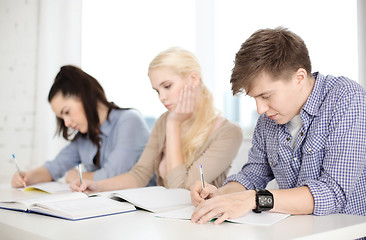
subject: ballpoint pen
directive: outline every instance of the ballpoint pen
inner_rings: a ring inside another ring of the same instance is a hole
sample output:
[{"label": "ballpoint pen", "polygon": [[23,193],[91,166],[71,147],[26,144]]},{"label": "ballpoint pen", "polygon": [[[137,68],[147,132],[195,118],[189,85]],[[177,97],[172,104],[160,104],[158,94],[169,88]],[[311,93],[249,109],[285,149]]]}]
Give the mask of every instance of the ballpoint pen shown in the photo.
[{"label": "ballpoint pen", "polygon": [[82,176],[81,167],[79,163],[78,165],[78,171],[79,175],[80,185],[82,184]]},{"label": "ballpoint pen", "polygon": [[205,187],[204,179],[202,165],[200,165],[200,172],[202,185],[202,189],[206,188]]},{"label": "ballpoint pen", "polygon": [[26,186],[26,185],[24,181],[24,177],[20,169],[17,161],[14,154],[12,154],[13,159],[18,172],[20,176],[23,180],[23,184],[25,188]]}]

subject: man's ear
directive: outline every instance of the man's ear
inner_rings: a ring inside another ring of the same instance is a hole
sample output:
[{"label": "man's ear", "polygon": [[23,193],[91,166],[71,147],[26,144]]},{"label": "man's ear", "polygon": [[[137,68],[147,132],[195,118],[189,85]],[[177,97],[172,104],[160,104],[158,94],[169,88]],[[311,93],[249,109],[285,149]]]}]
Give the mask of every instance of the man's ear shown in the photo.
[{"label": "man's ear", "polygon": [[307,71],[303,68],[299,68],[296,72],[296,80],[298,84],[302,84],[303,82],[303,80],[307,79]]},{"label": "man's ear", "polygon": [[192,85],[196,87],[200,84],[200,80],[201,81],[199,76],[196,72],[192,72],[190,75]]}]

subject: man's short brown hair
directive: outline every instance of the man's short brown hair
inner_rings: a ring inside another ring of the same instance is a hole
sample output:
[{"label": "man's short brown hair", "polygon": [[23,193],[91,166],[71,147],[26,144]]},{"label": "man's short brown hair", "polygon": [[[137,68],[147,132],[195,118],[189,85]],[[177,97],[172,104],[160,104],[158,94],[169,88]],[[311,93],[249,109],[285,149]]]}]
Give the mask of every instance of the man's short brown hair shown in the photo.
[{"label": "man's short brown hair", "polygon": [[233,95],[243,92],[249,93],[249,92],[253,86],[253,81],[260,73],[265,72],[275,79],[287,79],[300,68],[304,68],[310,75],[311,71],[311,62],[309,56],[308,50],[304,42],[299,36],[285,28],[280,27],[273,29],[262,29],[255,32],[242,44],[240,49],[237,53],[235,59],[235,64],[232,70],[231,80]]}]

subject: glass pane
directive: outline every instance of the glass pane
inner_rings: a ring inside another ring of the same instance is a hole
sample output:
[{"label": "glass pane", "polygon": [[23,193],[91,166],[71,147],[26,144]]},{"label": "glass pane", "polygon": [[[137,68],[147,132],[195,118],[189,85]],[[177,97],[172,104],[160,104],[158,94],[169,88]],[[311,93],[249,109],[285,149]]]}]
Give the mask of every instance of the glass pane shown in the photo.
[{"label": "glass pane", "polygon": [[[287,27],[301,37],[307,45],[312,63],[313,71],[319,71],[325,75],[344,75],[357,81],[358,67],[357,58],[357,1],[311,0],[306,1],[294,0],[281,0],[277,1],[267,0],[250,1],[236,0],[227,0],[223,1],[215,1],[215,63],[216,95],[229,96],[231,87],[229,82],[235,54],[239,49],[242,43],[255,31],[262,28],[274,28],[278,26]],[[239,121],[244,130],[244,138],[250,138],[257,117],[255,101],[247,96],[240,96]],[[224,110],[224,112],[232,112],[232,110]]]},{"label": "glass pane", "polygon": [[180,46],[193,52],[195,45],[195,5],[194,0],[175,1],[161,0],[138,0],[130,1],[108,0],[87,0],[83,2],[82,19],[82,68],[97,79],[105,89],[108,99],[115,102],[121,107],[135,107],[147,117],[156,118],[166,110],[159,100],[156,92],[152,89],[147,74],[148,64],[159,52],[173,46]]}]

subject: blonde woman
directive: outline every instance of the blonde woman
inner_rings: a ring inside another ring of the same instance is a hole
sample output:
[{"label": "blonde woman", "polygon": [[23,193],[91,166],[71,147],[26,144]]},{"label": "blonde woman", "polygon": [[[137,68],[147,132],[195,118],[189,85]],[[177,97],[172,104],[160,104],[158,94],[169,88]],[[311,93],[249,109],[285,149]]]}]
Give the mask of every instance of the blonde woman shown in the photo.
[{"label": "blonde woman", "polygon": [[152,87],[158,94],[160,100],[168,111],[161,115],[154,125],[148,142],[137,164],[129,172],[109,179],[98,181],[86,181],[80,186],[79,181],[74,181],[70,187],[75,191],[93,192],[98,191],[105,191],[129,188],[144,187],[155,173],[157,177],[157,184],[169,188],[184,188],[189,189],[194,182],[200,179],[199,164],[203,166],[205,177],[205,181],[216,186],[221,186],[242,142],[242,132],[240,128],[215,112],[212,96],[202,81],[200,64],[193,54],[181,48],[171,48],[162,52],[151,61],[148,72]]}]

